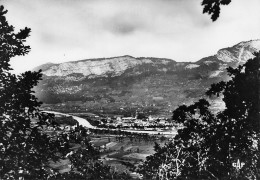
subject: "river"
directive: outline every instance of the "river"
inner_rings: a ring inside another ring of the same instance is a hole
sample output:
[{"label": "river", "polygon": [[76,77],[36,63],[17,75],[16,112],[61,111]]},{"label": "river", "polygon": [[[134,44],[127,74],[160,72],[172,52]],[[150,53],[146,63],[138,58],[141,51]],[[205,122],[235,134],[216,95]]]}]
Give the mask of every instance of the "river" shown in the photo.
[{"label": "river", "polygon": [[62,115],[67,116],[72,116],[72,118],[78,121],[79,125],[82,125],[83,127],[92,128],[97,128],[93,126],[85,119],[80,117],[74,116],[68,114],[52,111],[40,111],[43,112],[49,113]]}]

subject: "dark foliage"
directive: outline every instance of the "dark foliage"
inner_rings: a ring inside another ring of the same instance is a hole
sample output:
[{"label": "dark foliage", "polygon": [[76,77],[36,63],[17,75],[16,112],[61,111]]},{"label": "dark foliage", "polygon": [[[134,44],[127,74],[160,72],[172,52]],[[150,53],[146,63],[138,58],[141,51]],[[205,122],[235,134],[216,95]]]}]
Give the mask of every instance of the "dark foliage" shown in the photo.
[{"label": "dark foliage", "polygon": [[[222,95],[226,106],[224,110],[214,115],[210,109],[210,104],[207,100],[203,99],[189,106],[183,105],[176,109],[173,114],[173,120],[184,128],[179,129],[178,133],[175,137],[173,142],[168,144],[164,147],[155,147],[156,154],[148,157],[144,165],[140,166],[141,171],[146,178],[165,179],[169,178],[176,179],[259,179],[260,166],[259,157],[259,138],[260,132],[259,117],[260,79],[259,75],[260,69],[260,53],[255,53],[256,57],[247,61],[247,63],[236,68],[228,68],[227,70],[231,78],[229,82],[220,82],[211,86],[207,93],[210,96],[216,95],[218,96]],[[240,167],[234,167],[233,163],[236,163],[239,159],[240,163]]]},{"label": "dark foliage", "polygon": [[[32,88],[36,85],[42,76],[40,72],[26,72],[18,76],[10,73],[10,58],[17,56],[25,55],[30,51],[30,47],[24,44],[31,30],[28,28],[21,30],[17,33],[14,32],[14,27],[8,24],[5,16],[7,12],[2,5],[0,7],[0,179],[92,179],[126,179],[130,177],[125,174],[118,174],[111,171],[109,166],[104,166],[98,159],[99,153],[90,143],[88,138],[86,129],[79,127],[67,133],[63,132],[58,135],[52,136],[45,132],[46,128],[51,128],[54,132],[59,130],[57,124],[52,121],[53,117],[43,113],[39,113],[38,109],[41,103],[37,101],[36,97],[33,94]],[[65,158],[69,158],[72,167],[70,172],[62,174],[54,171],[50,168],[50,161],[55,162]],[[72,152],[70,148],[70,144],[81,144],[81,148]],[[67,156],[70,151],[70,157]]]},{"label": "dark foliage", "polygon": [[72,116],[67,116],[69,117],[63,116],[65,117],[55,117],[53,120],[53,122],[60,124],[59,125],[63,124],[64,125],[68,125],[73,126],[78,124],[78,123],[75,119],[74,120]]},{"label": "dark foliage", "polygon": [[220,6],[223,5],[227,5],[232,1],[230,0],[203,0],[202,3],[203,8],[204,6],[203,10],[203,13],[207,13],[207,14],[211,15],[211,19],[214,21],[216,21],[218,18],[220,14]]}]

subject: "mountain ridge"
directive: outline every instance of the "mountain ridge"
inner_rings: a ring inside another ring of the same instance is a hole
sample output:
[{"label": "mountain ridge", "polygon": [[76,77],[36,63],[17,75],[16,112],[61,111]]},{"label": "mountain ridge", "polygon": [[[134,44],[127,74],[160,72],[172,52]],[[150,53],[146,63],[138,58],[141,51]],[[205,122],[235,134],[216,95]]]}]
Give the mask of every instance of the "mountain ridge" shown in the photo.
[{"label": "mountain ridge", "polygon": [[94,111],[97,109],[111,113],[123,107],[126,108],[142,109],[147,112],[162,114],[166,114],[179,105],[185,103],[190,103],[204,96],[204,92],[209,88],[211,84],[228,78],[226,71],[227,66],[235,67],[246,62],[246,60],[254,57],[253,53],[260,50],[260,39],[256,40],[244,41],[233,46],[221,49],[214,55],[202,58],[194,62],[179,62],[166,58],[140,57],[136,58],[132,56],[127,55],[116,57],[91,59],[44,65],[43,75],[43,79],[36,88],[36,94],[39,99],[45,103],[60,104],[65,104],[67,110],[71,106],[72,102],[78,102],[77,107],[82,111],[87,109]]},{"label": "mountain ridge", "polygon": [[[216,58],[214,61],[219,60],[223,62],[223,63],[242,62],[244,63],[246,60],[253,57],[252,51],[260,49],[260,40],[258,39],[256,40],[244,41],[237,44],[231,47],[223,48],[218,51],[215,55],[200,59],[200,60],[192,62],[178,62],[172,59],[167,58],[145,57],[135,57],[128,55],[120,56],[116,57],[87,59],[75,61],[70,61],[62,63],[50,64],[51,63],[44,64],[43,73],[48,76],[64,76],[68,75],[69,71],[76,73],[82,73],[82,72],[76,70],[73,65],[78,64],[81,66],[88,63],[86,66],[93,68],[88,68],[90,73],[83,73],[85,75],[91,75],[93,70],[96,75],[106,74],[106,72],[101,73],[102,69],[94,70],[99,66],[103,66],[106,64],[93,64],[92,62],[100,63],[101,62],[108,61],[107,68],[103,69],[106,71],[115,71],[117,68],[112,61],[116,61],[115,63],[117,64],[123,63],[126,67],[122,69],[123,71],[135,65],[142,63],[149,63],[159,61],[164,61],[164,63],[170,62],[181,63],[187,63],[200,65],[199,63],[203,62],[204,60],[208,61],[208,59]],[[52,68],[52,72],[50,69],[47,73],[46,70],[49,68]],[[108,68],[109,66],[113,66],[112,68]],[[127,60],[129,63],[125,64]],[[247,51],[243,51],[246,49],[247,47]],[[41,66],[37,68],[38,70]],[[79,70],[83,67],[77,69]],[[61,69],[59,72],[59,68]],[[120,75],[120,73],[117,74]]]},{"label": "mountain ridge", "polygon": [[68,75],[72,73],[81,73],[86,76],[91,75],[103,75],[107,73],[112,71],[116,72],[115,74],[119,75],[127,69],[135,66],[147,63],[151,63],[155,64],[159,62],[160,63],[166,64],[176,62],[174,61],[169,59],[163,58],[143,58],[141,57],[137,58],[130,56],[118,56],[120,57],[103,58],[74,61],[64,62],[65,63],[54,64],[43,71],[43,75],[44,74],[48,76],[64,76]]}]

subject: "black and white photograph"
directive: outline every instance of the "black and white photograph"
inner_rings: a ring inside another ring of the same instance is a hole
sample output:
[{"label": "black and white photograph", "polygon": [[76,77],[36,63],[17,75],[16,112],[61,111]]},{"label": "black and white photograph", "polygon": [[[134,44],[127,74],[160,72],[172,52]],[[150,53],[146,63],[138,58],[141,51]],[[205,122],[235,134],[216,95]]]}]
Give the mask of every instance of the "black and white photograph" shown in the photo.
[{"label": "black and white photograph", "polygon": [[260,180],[260,0],[255,0],[30,0],[0,0],[0,180]]}]

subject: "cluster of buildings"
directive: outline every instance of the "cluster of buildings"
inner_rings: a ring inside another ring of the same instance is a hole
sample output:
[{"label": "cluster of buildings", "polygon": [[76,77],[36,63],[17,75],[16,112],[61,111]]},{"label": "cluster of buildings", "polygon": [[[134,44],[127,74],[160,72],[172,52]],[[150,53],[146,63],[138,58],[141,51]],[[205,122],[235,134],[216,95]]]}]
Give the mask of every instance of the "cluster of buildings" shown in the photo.
[{"label": "cluster of buildings", "polygon": [[147,118],[138,119],[137,117],[123,117],[119,115],[112,118],[107,118],[105,124],[103,121],[102,126],[114,127],[118,128],[136,127],[142,127],[146,128],[151,127],[170,127],[174,126],[172,122],[169,119],[163,118],[154,117],[150,116]]}]

